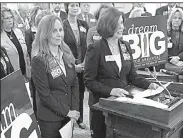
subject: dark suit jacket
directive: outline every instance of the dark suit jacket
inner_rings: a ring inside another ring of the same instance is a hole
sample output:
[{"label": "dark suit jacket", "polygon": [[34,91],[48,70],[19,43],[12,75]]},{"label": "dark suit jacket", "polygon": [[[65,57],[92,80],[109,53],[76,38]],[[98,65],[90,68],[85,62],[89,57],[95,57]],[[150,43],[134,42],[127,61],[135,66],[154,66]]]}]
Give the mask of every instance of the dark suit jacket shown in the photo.
[{"label": "dark suit jacket", "polygon": [[[157,9],[155,15],[167,15],[168,13],[168,5],[164,6],[163,6]],[[176,8],[180,8],[183,9],[183,7],[181,7],[177,5],[176,4]]]},{"label": "dark suit jacket", "polygon": [[[96,20],[94,16],[95,15],[93,15],[90,13],[88,13],[88,22],[87,23],[89,27],[90,28],[96,25]],[[77,17],[78,19],[83,20],[84,20],[82,14],[80,13]]]},{"label": "dark suit jacket", "polygon": [[[85,64],[84,79],[86,87],[91,91],[93,95],[93,99],[91,98],[90,97],[89,105],[91,105],[97,102],[98,102],[99,98],[106,98],[110,96],[110,93],[113,88],[124,88],[130,84],[130,83],[138,87],[140,87],[146,89],[150,84],[150,82],[139,76],[136,72],[136,70],[133,63],[132,57],[132,53],[130,47],[130,45],[126,42],[119,40],[119,46],[122,64],[121,72],[119,72],[118,67],[115,61],[107,61],[106,63],[105,56],[109,55],[113,55],[112,54],[110,50],[106,39],[102,38],[102,39],[93,44],[89,45],[88,48],[85,61]],[[124,60],[124,57],[121,48],[120,44],[125,44],[127,50],[130,55],[131,60]]]},{"label": "dark suit jacket", "polygon": [[79,98],[78,82],[75,71],[75,67],[69,68],[67,64],[65,64],[66,74],[66,78],[63,73],[53,79],[53,75],[52,77],[53,72],[56,68],[60,69],[58,65],[55,60],[51,60],[49,61],[50,69],[51,70],[47,71],[46,70],[45,62],[42,57],[33,57],[32,62],[32,78],[39,96],[36,98],[41,99],[38,101],[37,108],[37,117],[42,120],[49,121],[59,121],[64,119],[70,110],[75,110],[79,111],[79,101],[78,96]]},{"label": "dark suit jacket", "polygon": [[62,11],[60,11],[60,17],[62,21],[66,20],[68,16],[66,12]]},{"label": "dark suit jacket", "polygon": [[[78,55],[77,46],[77,44],[74,33],[73,32],[68,20],[66,20],[63,22],[64,32],[64,41],[70,48],[75,58],[77,59]],[[79,31],[80,37],[80,45],[82,53],[81,56],[82,54],[81,58],[81,62],[85,61],[84,60],[87,48],[87,43],[86,43],[88,28],[88,26],[86,22],[81,20],[77,19]],[[85,31],[82,29],[80,28],[84,28],[85,30]]]},{"label": "dark suit jacket", "polygon": [[25,40],[27,48],[27,51],[30,57],[31,57],[32,41],[33,42],[35,37],[35,33],[37,32],[32,32],[31,29],[31,28],[25,31]]}]

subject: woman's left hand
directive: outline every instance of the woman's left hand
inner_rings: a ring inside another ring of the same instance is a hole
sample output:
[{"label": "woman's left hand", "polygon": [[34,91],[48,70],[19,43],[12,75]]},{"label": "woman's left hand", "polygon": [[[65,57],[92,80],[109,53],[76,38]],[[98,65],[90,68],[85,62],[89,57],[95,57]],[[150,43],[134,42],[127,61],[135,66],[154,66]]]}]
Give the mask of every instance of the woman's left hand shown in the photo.
[{"label": "woman's left hand", "polygon": [[156,90],[159,86],[159,85],[155,83],[151,83],[148,88],[151,89]]},{"label": "woman's left hand", "polygon": [[179,62],[180,58],[179,56],[174,56],[170,57],[173,58],[169,61],[173,64],[177,64]]}]

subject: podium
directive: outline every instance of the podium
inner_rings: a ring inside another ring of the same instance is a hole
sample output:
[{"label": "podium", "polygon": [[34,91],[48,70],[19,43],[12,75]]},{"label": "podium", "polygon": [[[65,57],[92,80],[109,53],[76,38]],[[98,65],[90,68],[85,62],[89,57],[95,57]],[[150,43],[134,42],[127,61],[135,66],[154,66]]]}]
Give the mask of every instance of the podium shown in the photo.
[{"label": "podium", "polygon": [[106,132],[106,138],[183,138],[183,134],[181,134],[183,130],[183,99],[182,97],[183,93],[182,88],[183,90],[183,84],[181,83],[172,83],[166,88],[170,90],[170,92],[175,94],[180,95],[180,100],[179,100],[173,104],[167,109],[162,109],[149,106],[141,105],[135,105],[135,104],[119,102],[115,101],[115,97],[110,97],[106,99],[102,98],[101,98],[97,104],[93,105],[94,109],[102,111],[105,116]]}]

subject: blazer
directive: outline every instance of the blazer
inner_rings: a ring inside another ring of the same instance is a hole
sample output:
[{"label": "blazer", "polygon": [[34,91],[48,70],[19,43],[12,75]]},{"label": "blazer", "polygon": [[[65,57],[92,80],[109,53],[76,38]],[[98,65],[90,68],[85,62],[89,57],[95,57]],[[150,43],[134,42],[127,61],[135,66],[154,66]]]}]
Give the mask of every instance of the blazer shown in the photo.
[{"label": "blazer", "polygon": [[[168,15],[168,5],[166,5],[161,7],[157,9],[156,10],[155,16],[156,15]],[[183,7],[181,7],[177,5],[176,4],[176,8],[181,8],[183,11]]]},{"label": "blazer", "polygon": [[[5,48],[7,52],[9,58],[14,69],[15,70],[19,69],[20,68],[19,59],[19,55],[16,47],[3,30],[1,33],[1,46]],[[26,73],[28,77],[30,77],[29,70],[30,60],[27,52],[27,48],[24,37],[21,31],[22,30],[20,30],[16,28],[17,29],[13,29],[14,32],[16,36],[19,41],[23,51],[25,61],[26,69]]]},{"label": "blazer", "polygon": [[[93,44],[89,45],[88,48],[85,61],[84,80],[86,86],[91,92],[93,97],[89,99],[89,105],[95,104],[95,103],[99,101],[99,98],[106,98],[110,96],[110,93],[113,88],[124,88],[130,84],[146,89],[150,85],[149,81],[139,76],[136,72],[136,70],[134,66],[132,54],[131,49],[129,43],[125,42],[126,41],[119,40],[118,44],[119,46],[121,58],[122,66],[120,73],[118,67],[115,61],[106,61],[106,56],[112,55],[111,51],[110,50],[106,39],[102,38],[102,39]],[[124,58],[124,54],[122,51],[121,45],[125,45],[127,51],[130,58],[126,59]]]},{"label": "blazer", "polygon": [[93,27],[88,30],[87,37],[87,46],[89,46],[89,45],[94,43],[102,38],[98,33],[95,25],[94,27]]},{"label": "blazer", "polygon": [[171,39],[170,41],[172,42],[172,48],[168,48],[168,54],[169,58],[171,56],[179,56],[181,61],[183,61],[183,32],[180,32],[179,40],[177,41],[180,43],[176,43],[177,39],[176,41],[176,36],[174,34],[170,33],[169,36]]},{"label": "blazer", "polygon": [[29,55],[30,58],[31,56],[32,42],[33,42],[35,37],[35,33],[37,32],[32,32],[31,28],[30,28],[26,30],[25,33],[25,40],[27,48],[27,51]]},{"label": "blazer", "polygon": [[42,57],[37,56],[32,58],[32,71],[31,69],[32,74],[32,78],[36,88],[38,94],[37,100],[38,98],[37,105],[37,117],[42,120],[49,121],[60,121],[64,119],[67,115],[70,109],[71,110],[75,110],[79,111],[79,101],[78,96],[79,98],[78,81],[76,75],[74,65],[71,69],[66,63],[65,65],[65,59],[64,61],[66,72],[66,77],[60,69],[59,65],[53,59],[49,61],[50,70],[47,71],[46,68],[45,62]]},{"label": "blazer", "polygon": [[60,17],[62,21],[66,20],[68,16],[66,12],[62,11],[60,11]]},{"label": "blazer", "polygon": [[[67,19],[63,22],[64,34],[64,41],[70,48],[75,58],[77,59],[78,54],[77,47],[77,43],[75,37],[75,36],[69,23],[68,19]],[[81,54],[81,62],[85,61],[84,60],[87,48],[87,44],[86,41],[87,37],[88,27],[87,23],[84,21],[77,19],[78,27],[79,28],[80,40]]]},{"label": "blazer", "polygon": [[[89,27],[90,28],[96,25],[96,20],[94,16],[95,15],[93,15],[90,13],[88,13],[88,19],[87,23]],[[77,17],[78,19],[83,20],[84,20],[83,17],[84,16],[80,13]]]}]

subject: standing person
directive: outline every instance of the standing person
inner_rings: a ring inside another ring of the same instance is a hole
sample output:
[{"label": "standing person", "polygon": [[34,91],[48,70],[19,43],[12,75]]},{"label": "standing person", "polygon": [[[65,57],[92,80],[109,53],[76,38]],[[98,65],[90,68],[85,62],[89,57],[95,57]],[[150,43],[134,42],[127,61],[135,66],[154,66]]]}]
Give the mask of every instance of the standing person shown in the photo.
[{"label": "standing person", "polygon": [[[88,30],[87,37],[87,46],[94,43],[95,42],[101,39],[101,37],[98,33],[95,25],[94,27],[93,27]],[[105,4],[101,4],[99,8],[95,13],[95,17],[97,21],[98,21],[98,20],[100,17],[110,6],[109,6]]]},{"label": "standing person", "polygon": [[[129,94],[124,88],[130,84],[146,89],[149,88],[154,88],[154,89],[158,87],[158,85],[153,83],[152,84],[147,80],[139,76],[136,72],[133,61],[132,54],[129,43],[121,40],[123,32],[124,26],[124,14],[115,8],[110,7],[99,19],[97,26],[97,31],[102,37],[102,39],[93,44],[89,45],[86,56],[85,63],[84,79],[86,87],[91,91],[93,95],[93,99],[90,99],[93,104],[99,102],[99,98],[106,98],[110,96],[124,96]],[[92,138],[106,138],[106,133],[105,118],[102,112],[97,110],[92,109],[91,124],[91,128],[93,132]]]},{"label": "standing person", "polygon": [[64,36],[63,26],[62,22],[60,18],[54,15],[47,15],[40,21],[33,45],[32,54],[32,77],[38,94],[39,99],[38,103],[37,112],[38,123],[40,127],[42,138],[61,138],[59,131],[69,120],[74,121],[78,120],[79,116],[78,90],[78,86],[77,77],[75,71],[75,66],[74,62],[75,60],[70,50],[63,40]]},{"label": "standing person", "polygon": [[78,19],[86,21],[89,27],[90,28],[96,25],[96,21],[94,15],[93,16],[90,12],[89,14],[90,10],[90,4],[88,3],[80,3],[80,6],[81,12],[77,17]]},{"label": "standing person", "polygon": [[14,69],[14,70],[21,69],[22,75],[24,75],[25,78],[30,77],[28,66],[30,64],[30,60],[27,51],[27,46],[26,46],[24,37],[22,33],[18,28],[14,28],[15,21],[14,18],[13,13],[10,9],[6,7],[2,7],[1,10],[1,30],[2,28],[1,35],[1,46],[5,48],[7,52],[9,58]]},{"label": "standing person", "polygon": [[165,64],[165,68],[168,70],[178,72],[176,73],[181,73],[183,69],[183,10],[180,8],[174,8],[170,14],[167,24],[168,36],[170,39],[171,47],[168,47],[168,51],[169,63],[167,63]]},{"label": "standing person", "polygon": [[167,17],[167,19],[169,15],[174,8],[179,8],[183,9],[183,7],[178,6],[177,3],[168,3],[168,4],[157,9],[156,10],[155,16],[156,15],[168,15]]},{"label": "standing person", "polygon": [[79,9],[79,3],[65,3],[65,5],[66,11],[68,15],[68,19],[63,22],[64,26],[64,33],[65,33],[64,37],[64,41],[70,48],[76,60],[75,65],[78,78],[79,82],[79,96],[80,102],[79,106],[80,116],[79,120],[77,122],[80,128],[84,129],[86,126],[83,122],[83,104],[84,94],[85,88],[83,79],[84,61],[85,56],[87,48],[86,39],[88,30],[88,26],[86,22],[78,19],[77,18],[78,13]]},{"label": "standing person", "polygon": [[53,5],[53,11],[54,15],[55,15],[61,18],[62,22],[63,21],[67,19],[67,13],[61,10],[61,3],[55,3],[51,4]]}]

